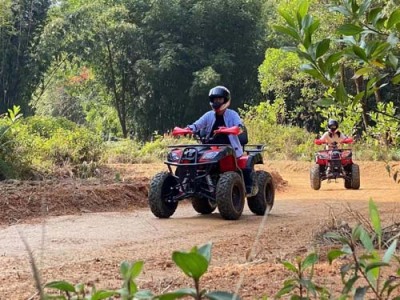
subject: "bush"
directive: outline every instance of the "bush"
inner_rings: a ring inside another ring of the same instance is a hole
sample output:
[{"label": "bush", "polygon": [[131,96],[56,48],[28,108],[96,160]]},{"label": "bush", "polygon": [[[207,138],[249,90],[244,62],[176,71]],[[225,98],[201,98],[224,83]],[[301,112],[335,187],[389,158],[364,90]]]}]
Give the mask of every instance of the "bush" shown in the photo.
[{"label": "bush", "polygon": [[7,177],[26,178],[30,178],[37,174],[44,176],[51,173],[54,166],[60,166],[69,165],[73,166],[99,160],[102,152],[102,141],[98,136],[89,130],[79,126],[74,123],[62,118],[40,117],[30,117],[22,120],[14,125],[3,138],[2,153],[1,159],[14,170],[13,174],[8,173]]},{"label": "bush", "polygon": [[315,136],[303,129],[293,126],[279,124],[279,120],[284,119],[285,110],[283,100],[277,99],[274,103],[264,102],[255,107],[246,107],[241,113],[249,135],[249,144],[265,144],[265,155],[268,159],[283,160],[311,160],[316,149],[313,143]]}]

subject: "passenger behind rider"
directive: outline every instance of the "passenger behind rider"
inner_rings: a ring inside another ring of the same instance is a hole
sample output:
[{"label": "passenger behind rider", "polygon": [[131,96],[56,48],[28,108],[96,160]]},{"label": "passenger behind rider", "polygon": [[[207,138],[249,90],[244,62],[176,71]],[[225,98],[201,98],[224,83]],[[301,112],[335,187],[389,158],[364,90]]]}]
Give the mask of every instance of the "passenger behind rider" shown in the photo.
[{"label": "passenger behind rider", "polygon": [[[214,135],[214,131],[222,127],[230,127],[237,126],[243,131],[244,127],[239,115],[236,111],[228,108],[231,102],[231,95],[229,90],[223,86],[216,86],[209,91],[209,102],[212,109],[207,112],[192,124],[187,126],[192,132],[199,132],[205,130],[206,140],[210,140],[210,143],[215,144],[230,144],[234,150],[237,158],[241,157],[243,154],[243,148],[237,135],[230,135],[222,134]],[[241,171],[243,171],[244,178],[247,192],[251,191],[252,181],[252,169],[247,169],[247,168]]]},{"label": "passenger behind rider", "polygon": [[346,136],[338,130],[339,125],[337,121],[331,118],[328,122],[328,131],[323,134],[319,140],[323,143],[327,144],[326,145],[326,150],[331,149],[335,146],[335,142],[336,144],[340,144],[343,140],[347,138],[347,136]]}]

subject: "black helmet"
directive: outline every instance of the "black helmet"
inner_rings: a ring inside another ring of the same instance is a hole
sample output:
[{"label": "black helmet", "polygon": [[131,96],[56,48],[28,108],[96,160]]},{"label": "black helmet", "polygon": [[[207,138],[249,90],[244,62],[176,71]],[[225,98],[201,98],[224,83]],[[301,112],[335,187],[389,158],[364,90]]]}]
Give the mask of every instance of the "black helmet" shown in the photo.
[{"label": "black helmet", "polygon": [[328,129],[332,131],[335,131],[339,126],[338,122],[336,120],[330,119],[328,122]]},{"label": "black helmet", "polygon": [[[216,86],[209,91],[209,98],[211,107],[217,112],[221,111],[226,109],[230,104],[231,97],[230,92],[226,87],[222,86]],[[222,103],[214,103],[214,98],[224,98],[224,102]]]}]

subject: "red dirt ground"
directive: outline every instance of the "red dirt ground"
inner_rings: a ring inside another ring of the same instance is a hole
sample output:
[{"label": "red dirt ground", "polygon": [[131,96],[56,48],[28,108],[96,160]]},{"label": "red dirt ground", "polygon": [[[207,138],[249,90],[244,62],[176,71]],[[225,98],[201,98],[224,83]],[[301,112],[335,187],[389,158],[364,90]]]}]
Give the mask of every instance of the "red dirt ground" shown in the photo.
[{"label": "red dirt ground", "polygon": [[100,179],[76,180],[69,179],[40,182],[26,182],[12,181],[0,183],[0,300],[17,299],[38,299],[31,270],[29,259],[23,240],[29,245],[39,269],[42,283],[57,280],[61,280],[104,288],[116,289],[120,287],[119,264],[123,261],[144,260],[144,270],[137,282],[141,289],[149,289],[155,294],[193,286],[172,262],[171,255],[174,250],[187,250],[196,245],[213,242],[212,260],[208,271],[201,281],[201,287],[212,290],[225,290],[238,293],[244,299],[260,298],[265,295],[272,296],[283,286],[283,282],[290,275],[281,264],[282,259],[292,261],[298,256],[304,257],[312,251],[318,251],[320,259],[315,271],[320,283],[337,292],[341,289],[339,265],[329,266],[326,257],[327,245],[317,242],[316,235],[333,222],[356,222],[355,212],[368,217],[368,200],[372,197],[378,206],[384,226],[400,221],[400,187],[387,174],[383,163],[361,162],[361,190],[345,190],[342,181],[328,183],[323,181],[321,190],[315,191],[310,188],[309,179],[310,163],[294,162],[270,162],[260,168],[271,172],[277,189],[274,208],[266,219],[252,214],[247,208],[238,221],[223,221],[217,212],[207,216],[201,216],[195,213],[190,203],[181,203],[171,219],[163,220],[155,218],[147,207],[148,179],[157,172],[165,169],[164,164],[126,165],[109,165]]}]

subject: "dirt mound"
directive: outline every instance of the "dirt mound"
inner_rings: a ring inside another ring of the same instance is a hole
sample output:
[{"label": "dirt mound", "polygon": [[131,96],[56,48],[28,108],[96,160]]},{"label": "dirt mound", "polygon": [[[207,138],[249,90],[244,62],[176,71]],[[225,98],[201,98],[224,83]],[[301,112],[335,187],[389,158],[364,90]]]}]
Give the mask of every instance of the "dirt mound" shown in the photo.
[{"label": "dirt mound", "polygon": [[130,210],[147,206],[146,202],[148,190],[148,178],[136,178],[134,182],[115,183],[85,180],[78,181],[69,179],[64,181],[28,181],[24,182],[16,181],[8,181],[0,184],[0,224],[8,224],[20,222],[27,219],[49,216],[54,216],[98,212]]},{"label": "dirt mound", "polygon": [[[148,187],[150,179],[157,171],[162,169],[163,165],[150,165],[146,169],[146,165],[127,165],[103,169],[101,179],[78,180],[69,178],[65,179],[38,181],[23,181],[11,180],[0,182],[0,225],[17,223],[29,220],[33,220],[48,216],[54,216],[78,214],[96,212],[129,211],[147,206]],[[271,171],[275,188],[280,191],[284,189],[287,183],[277,171]],[[116,173],[119,177],[122,182],[116,182]]]},{"label": "dirt mound", "polygon": [[271,171],[271,174],[275,188],[275,189],[279,191],[283,191],[288,184],[288,181],[283,179],[283,177],[276,171]]}]

